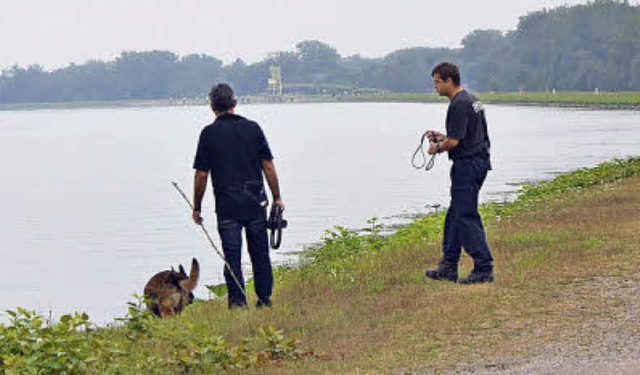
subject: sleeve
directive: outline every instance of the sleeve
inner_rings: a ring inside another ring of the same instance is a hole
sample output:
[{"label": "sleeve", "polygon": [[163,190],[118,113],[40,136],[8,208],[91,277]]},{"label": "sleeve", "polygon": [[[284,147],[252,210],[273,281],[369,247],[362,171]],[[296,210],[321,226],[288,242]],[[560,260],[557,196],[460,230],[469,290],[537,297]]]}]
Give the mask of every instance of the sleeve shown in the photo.
[{"label": "sleeve", "polygon": [[193,169],[204,171],[210,171],[211,167],[211,151],[207,145],[205,134],[205,131],[203,130],[200,135],[199,139],[196,153],[193,165]]},{"label": "sleeve", "polygon": [[465,138],[468,127],[470,104],[465,102],[460,103],[456,103],[452,108],[447,120],[448,122],[448,127],[449,131],[446,137],[461,140]]},{"label": "sleeve", "polygon": [[261,161],[262,160],[273,160],[273,156],[266,138],[260,126],[257,126],[258,132],[258,155]]}]

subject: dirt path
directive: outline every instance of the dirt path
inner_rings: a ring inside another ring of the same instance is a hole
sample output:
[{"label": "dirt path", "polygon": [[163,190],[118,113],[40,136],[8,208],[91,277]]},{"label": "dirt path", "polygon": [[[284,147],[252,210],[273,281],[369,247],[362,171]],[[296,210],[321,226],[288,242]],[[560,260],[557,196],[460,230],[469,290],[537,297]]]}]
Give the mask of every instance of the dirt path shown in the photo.
[{"label": "dirt path", "polygon": [[475,362],[461,366],[452,373],[474,374],[640,374],[640,273],[627,277],[596,278],[574,290],[566,298],[594,297],[602,302],[601,306],[590,313],[592,319],[583,320],[581,326],[575,327],[575,335],[569,340],[562,343],[554,343],[542,348],[536,357],[506,358],[500,361]]}]

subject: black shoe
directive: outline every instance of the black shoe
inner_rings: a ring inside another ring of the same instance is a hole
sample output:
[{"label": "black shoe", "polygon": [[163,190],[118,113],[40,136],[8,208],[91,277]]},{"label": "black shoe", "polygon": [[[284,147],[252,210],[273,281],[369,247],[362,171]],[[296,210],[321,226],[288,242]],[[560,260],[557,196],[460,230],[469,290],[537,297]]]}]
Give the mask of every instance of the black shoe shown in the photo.
[{"label": "black shoe", "polygon": [[242,303],[237,302],[233,303],[229,303],[228,308],[229,310],[240,309],[244,309],[248,308],[248,306],[246,302]]},{"label": "black shoe", "polygon": [[467,278],[460,279],[458,282],[461,284],[470,284],[485,283],[489,283],[494,281],[493,270],[485,271],[476,271],[474,268]]},{"label": "black shoe", "polygon": [[434,269],[430,269],[426,270],[426,277],[431,279],[438,280],[446,280],[456,282],[458,278],[458,263],[449,263],[444,261],[439,262],[438,268]]},{"label": "black shoe", "polygon": [[256,308],[271,307],[272,305],[272,303],[270,299],[259,299],[257,303],[256,304]]}]

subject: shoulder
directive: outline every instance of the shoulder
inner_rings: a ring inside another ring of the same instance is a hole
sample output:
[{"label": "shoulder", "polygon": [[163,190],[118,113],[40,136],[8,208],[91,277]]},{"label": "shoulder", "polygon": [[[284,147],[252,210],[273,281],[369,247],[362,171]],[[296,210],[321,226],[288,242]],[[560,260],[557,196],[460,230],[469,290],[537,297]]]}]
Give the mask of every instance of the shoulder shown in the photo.
[{"label": "shoulder", "polygon": [[463,92],[467,95],[465,95],[465,103],[472,108],[475,113],[479,113],[483,111],[484,109],[484,103],[479,100],[472,94],[466,91]]},{"label": "shoulder", "polygon": [[455,110],[464,110],[474,108],[475,103],[479,101],[471,94],[466,91],[461,91],[451,102],[451,108]]},{"label": "shoulder", "polygon": [[243,120],[243,124],[253,133],[258,133],[262,134],[263,132],[261,126],[255,121],[246,118],[242,118]]},{"label": "shoulder", "polygon": [[259,127],[258,123],[252,120],[237,114],[231,114],[233,115],[228,115],[227,119],[239,124],[253,128],[258,127]]},{"label": "shoulder", "polygon": [[454,99],[454,101],[464,105],[471,105],[475,102],[477,101],[477,100],[474,95],[465,90],[462,90]]},{"label": "shoulder", "polygon": [[251,127],[258,128],[260,127],[258,123],[256,121],[240,116],[239,117],[241,120],[243,122],[249,126]]},{"label": "shoulder", "polygon": [[201,135],[205,135],[211,133],[214,129],[215,122],[212,123],[207,125],[201,130]]}]

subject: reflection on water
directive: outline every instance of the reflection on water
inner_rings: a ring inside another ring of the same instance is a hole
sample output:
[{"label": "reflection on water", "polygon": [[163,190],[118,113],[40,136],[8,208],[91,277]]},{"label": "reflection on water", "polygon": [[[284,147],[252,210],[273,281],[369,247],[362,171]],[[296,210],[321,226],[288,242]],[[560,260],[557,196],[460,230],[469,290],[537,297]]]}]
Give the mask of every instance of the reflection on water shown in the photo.
[{"label": "reflection on water", "polygon": [[[196,226],[190,222],[190,211],[170,183],[175,180],[186,193],[192,191],[192,162],[199,130],[212,119],[207,107],[163,108],[0,112],[0,168],[3,178],[0,188],[0,261],[4,268],[0,289],[1,311],[21,306],[59,315],[71,311],[87,311],[94,322],[107,322],[125,313],[126,303],[134,293],[140,293],[148,278],[158,271],[189,262],[194,255],[201,261],[202,285],[222,282],[222,264]],[[371,217],[391,218],[387,222],[402,222],[416,212],[429,212],[431,206],[448,204],[448,160],[439,155],[434,168],[428,172],[412,169],[410,160],[424,130],[431,128],[443,130],[446,104],[363,104],[310,104],[243,106],[238,112],[262,124],[276,158],[289,223],[281,249],[272,253],[276,262],[319,238],[335,224],[358,229]],[[615,112],[525,107],[487,106],[494,167],[485,184],[482,200],[510,200],[519,183],[554,177],[555,173],[591,166],[610,158],[638,155],[640,112]],[[206,223],[211,233],[216,234],[212,197],[209,189],[204,205]],[[198,297],[208,297],[202,286],[195,290]]]}]

